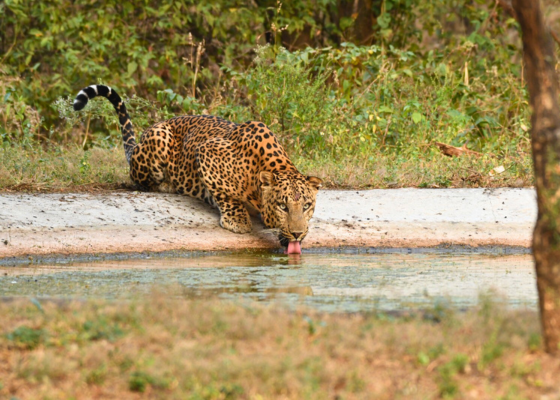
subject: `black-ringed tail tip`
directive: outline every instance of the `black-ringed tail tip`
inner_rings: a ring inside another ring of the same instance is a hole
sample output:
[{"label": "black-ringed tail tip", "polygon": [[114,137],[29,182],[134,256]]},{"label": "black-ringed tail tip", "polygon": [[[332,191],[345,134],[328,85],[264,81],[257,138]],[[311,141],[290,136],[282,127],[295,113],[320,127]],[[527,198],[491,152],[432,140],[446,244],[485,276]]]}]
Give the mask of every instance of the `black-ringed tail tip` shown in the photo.
[{"label": "black-ringed tail tip", "polygon": [[101,85],[92,85],[85,88],[80,91],[74,100],[73,107],[75,111],[82,110],[87,104],[89,100],[99,96],[107,97],[110,101],[111,94],[115,94],[109,86]]},{"label": "black-ringed tail tip", "polygon": [[77,111],[82,110],[87,104],[89,100],[99,96],[107,98],[113,106],[117,114],[122,134],[124,148],[127,161],[130,163],[132,154],[136,145],[133,127],[128,113],[124,103],[116,91],[105,85],[91,85],[79,91],[79,92],[74,101],[73,106],[74,110]]}]

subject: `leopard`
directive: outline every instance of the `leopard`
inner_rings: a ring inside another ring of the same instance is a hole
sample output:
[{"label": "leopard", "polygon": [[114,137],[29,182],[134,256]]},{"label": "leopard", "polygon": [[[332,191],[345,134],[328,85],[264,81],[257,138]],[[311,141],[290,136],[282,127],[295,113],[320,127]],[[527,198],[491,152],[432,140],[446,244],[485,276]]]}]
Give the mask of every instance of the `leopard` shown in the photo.
[{"label": "leopard", "polygon": [[236,123],[213,115],[190,115],[178,116],[155,124],[143,131],[137,142],[131,119],[125,104],[117,92],[109,86],[100,84],[89,86],[79,91],[73,103],[74,111],[80,111],[95,97],[105,97],[112,105],[118,116],[125,156],[129,166],[129,175],[133,183],[139,190],[172,193],[189,196],[203,201],[219,210],[220,214],[219,223],[222,228],[235,233],[242,234],[252,232],[251,212],[259,214],[265,226],[278,234],[278,239],[287,254],[301,254],[301,244],[309,232],[309,222],[315,211],[317,194],[323,183],[321,178],[300,173],[288,156],[276,135],[263,122],[255,121]]}]

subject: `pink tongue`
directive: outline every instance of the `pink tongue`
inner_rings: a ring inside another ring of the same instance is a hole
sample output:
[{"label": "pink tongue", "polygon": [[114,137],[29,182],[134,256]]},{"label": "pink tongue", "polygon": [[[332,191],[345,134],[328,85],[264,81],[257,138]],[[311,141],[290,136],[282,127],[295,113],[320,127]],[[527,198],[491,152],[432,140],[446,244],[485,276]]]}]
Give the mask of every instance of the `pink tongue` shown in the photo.
[{"label": "pink tongue", "polygon": [[288,243],[287,254],[301,254],[301,246],[299,241],[292,241]]}]

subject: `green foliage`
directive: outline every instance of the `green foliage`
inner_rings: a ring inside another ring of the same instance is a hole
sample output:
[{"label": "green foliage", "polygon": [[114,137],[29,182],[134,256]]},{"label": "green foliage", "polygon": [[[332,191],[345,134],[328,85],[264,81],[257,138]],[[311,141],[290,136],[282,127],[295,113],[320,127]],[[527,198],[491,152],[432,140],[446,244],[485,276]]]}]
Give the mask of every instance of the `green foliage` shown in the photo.
[{"label": "green foliage", "polygon": [[21,326],[6,335],[6,338],[13,343],[16,347],[25,349],[30,350],[34,349],[45,342],[47,335],[46,331],[42,329],[35,328],[31,328],[26,326]]},{"label": "green foliage", "polygon": [[417,360],[420,365],[426,366],[433,361],[445,353],[445,348],[441,342],[439,344],[430,348],[426,351],[420,351],[417,356]]},{"label": "green foliage", "polygon": [[81,160],[80,159],[80,164],[79,169],[81,174],[83,175],[87,175],[91,168],[91,166],[89,163],[89,157],[90,153],[87,151],[85,151]]},{"label": "green foliage", "polygon": [[[362,25],[359,16],[348,3],[331,0],[294,1],[284,4],[271,0],[252,3],[230,0],[201,3],[190,0],[152,2],[69,0],[30,1],[10,0],[0,3],[0,55],[0,146],[29,148],[40,144],[74,144],[85,150],[122,146],[117,117],[107,100],[94,100],[80,113],[72,111],[72,99],[79,89],[95,82],[105,82],[122,94],[138,133],[155,122],[180,114],[213,114],[239,122],[253,119],[265,121],[278,136],[298,164],[320,172],[324,165],[344,166],[345,160],[352,160],[352,168],[380,177],[360,184],[393,187],[403,185],[403,169],[415,169],[417,176],[405,184],[420,187],[488,186],[492,168],[503,165],[506,170],[498,180],[514,185],[530,185],[532,173],[529,151],[527,94],[522,81],[520,47],[516,22],[497,6],[464,0],[438,0],[434,2],[415,2],[411,0],[388,0],[371,2],[370,24]],[[479,160],[451,160],[444,167],[435,141],[464,146],[484,154]],[[93,171],[80,163],[79,178],[72,181],[88,182]],[[30,172],[34,167],[20,160],[9,164]],[[341,174],[331,178],[331,183],[344,181]],[[88,162],[87,155],[78,159]]]},{"label": "green foliage", "polygon": [[168,106],[172,108],[176,108],[178,107],[185,111],[188,114],[192,114],[194,115],[203,113],[204,105],[197,99],[193,97],[189,96],[184,97],[176,93],[171,89],[165,89],[157,92],[157,98],[160,103]]},{"label": "green foliage", "polygon": [[464,373],[469,360],[468,356],[461,354],[457,354],[448,362],[438,368],[439,376],[439,388],[441,397],[446,398],[453,398],[459,394],[459,386],[455,376],[460,373]]},{"label": "green foliage", "polygon": [[18,88],[19,79],[9,75],[3,70],[0,63],[0,145],[6,144],[15,141],[22,143],[29,143],[37,135],[41,123],[41,119],[37,111],[28,105],[22,95]]},{"label": "green foliage", "polygon": [[103,340],[114,341],[120,338],[125,335],[125,331],[121,327],[119,324],[109,321],[102,316],[98,319],[94,320],[89,320],[85,322],[82,327],[82,335],[85,340]]},{"label": "green foliage", "polygon": [[479,364],[479,369],[484,369],[486,366],[500,357],[501,357],[506,347],[498,337],[498,332],[494,330],[491,334],[487,342],[483,346],[481,350],[481,354]]},{"label": "green foliage", "polygon": [[502,334],[506,322],[503,318],[499,317],[500,304],[494,292],[490,291],[491,292],[479,294],[479,309],[478,313],[484,323],[484,328],[487,332],[487,339],[481,349],[478,364],[479,370],[482,370],[488,366],[503,355],[506,348],[506,340]]},{"label": "green foliage", "polygon": [[170,380],[156,377],[152,375],[142,371],[134,371],[131,375],[129,379],[129,389],[134,392],[138,392],[142,393],[146,391],[147,387],[150,386],[160,389],[167,389],[170,384]]},{"label": "green foliage", "polygon": [[[94,146],[107,147],[120,146],[122,142],[118,118],[114,109],[110,102],[103,98],[92,99],[83,110],[76,112],[73,108],[73,98],[67,97],[58,98],[53,105],[64,124],[64,131],[68,132],[78,128],[84,129],[83,138],[77,138],[84,148]],[[169,112],[167,107],[162,107],[149,100],[134,96],[121,95],[134,124],[139,132],[159,121],[171,118],[173,114]]]},{"label": "green foliage", "polygon": [[129,387],[131,391],[140,392],[142,393],[145,392],[146,388],[154,379],[149,375],[140,371],[136,371],[131,374],[129,381]]},{"label": "green foliage", "polygon": [[[128,1],[53,0],[49,1],[27,1],[9,0],[2,4],[3,19],[0,25],[3,61],[12,67],[14,74],[22,77],[23,95],[27,103],[33,103],[42,115],[50,114],[50,105],[56,97],[74,92],[83,86],[102,79],[127,92],[146,96],[168,85],[179,87],[195,73],[184,59],[188,59],[196,45],[190,32],[195,32],[199,38],[211,38],[213,48],[209,49],[207,63],[227,60],[252,48],[258,31],[255,27],[263,20],[259,9],[240,1],[227,0],[216,3],[202,3],[191,0],[182,1],[166,0],[157,2],[145,0],[140,3]],[[206,69],[201,71],[202,78],[208,80],[212,74]]]},{"label": "green foliage", "polygon": [[535,352],[541,348],[542,344],[542,338],[540,334],[539,334],[534,333],[529,336],[528,342],[528,346],[529,350]]},{"label": "green foliage", "polygon": [[326,83],[326,74],[312,76],[312,72],[305,62],[307,52],[301,52],[291,53],[282,48],[276,49],[269,47],[257,48],[257,56],[255,60],[255,66],[244,74],[234,74],[247,89],[253,115],[253,119],[263,121],[283,138],[285,144],[290,145],[296,153],[301,149],[304,154],[313,149],[327,150],[328,146],[326,138],[335,134],[332,118],[337,112],[339,101],[329,89]]},{"label": "green foliage", "polygon": [[[367,154],[374,151],[403,153],[406,157],[433,156],[440,153],[429,147],[435,140],[460,146],[467,143],[476,150],[489,153],[498,152],[500,156],[517,155],[520,148],[526,149],[528,144],[527,128],[528,116],[525,108],[526,94],[515,69],[498,77],[496,69],[484,70],[476,67],[476,54],[467,53],[460,63],[472,61],[471,74],[478,74],[466,84],[465,71],[457,62],[453,51],[431,51],[423,56],[412,52],[377,46],[358,46],[347,43],[338,48],[310,49],[293,52],[267,47],[258,49],[254,66],[244,73],[227,70],[247,90],[250,107],[255,119],[262,120],[283,137],[285,143],[295,151],[311,156],[327,155],[337,158]],[[501,93],[502,97],[488,96],[488,88]],[[449,179],[435,182],[441,186],[449,186]]]},{"label": "green foliage", "polygon": [[86,374],[86,382],[90,385],[102,385],[105,381],[107,377],[108,373],[106,364],[102,364],[101,366],[92,370]]},{"label": "green foliage", "polygon": [[[355,41],[356,14],[340,17],[348,12],[344,3],[333,0],[292,1],[281,4],[273,0],[251,3],[234,0],[220,0],[209,3],[196,2],[192,0],[128,1],[51,0],[47,1],[8,0],[0,5],[3,17],[0,21],[0,54],[11,75],[19,78],[16,89],[25,103],[34,107],[46,120],[46,126],[50,128],[56,121],[51,104],[57,97],[66,95],[101,79],[124,92],[154,100],[158,90],[170,89],[184,97],[188,92],[191,97],[205,97],[223,78],[219,72],[219,65],[240,70],[251,62],[253,48],[271,34],[278,44],[292,47],[295,42],[322,47]],[[481,68],[488,69],[495,65],[500,73],[515,68],[519,74],[519,65],[508,61],[519,49],[519,43],[510,41],[510,32],[516,25],[502,13],[497,13],[482,3],[475,6],[469,1],[439,0],[435,2],[414,2],[410,0],[385,0],[372,3],[371,15],[375,20],[374,34],[368,41],[384,47],[422,52],[435,48],[460,49],[469,43],[470,53]],[[455,51],[457,58],[462,58],[461,51]],[[309,41],[297,39],[309,36]],[[441,71],[445,64],[437,63]],[[492,63],[497,60],[509,62]]]}]

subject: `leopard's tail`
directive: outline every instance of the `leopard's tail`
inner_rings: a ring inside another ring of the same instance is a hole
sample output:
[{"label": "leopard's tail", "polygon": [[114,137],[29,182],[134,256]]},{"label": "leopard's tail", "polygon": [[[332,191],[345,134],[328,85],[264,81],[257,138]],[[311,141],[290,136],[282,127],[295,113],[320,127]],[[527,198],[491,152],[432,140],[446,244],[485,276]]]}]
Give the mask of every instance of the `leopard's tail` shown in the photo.
[{"label": "leopard's tail", "polygon": [[125,154],[128,163],[130,164],[131,157],[134,149],[137,143],[136,142],[133,127],[125,105],[118,93],[109,87],[104,85],[92,85],[81,90],[76,97],[73,104],[74,110],[78,111],[83,109],[90,99],[100,96],[106,97],[110,101],[117,113],[121,129]]}]

